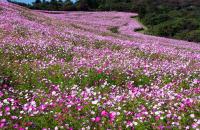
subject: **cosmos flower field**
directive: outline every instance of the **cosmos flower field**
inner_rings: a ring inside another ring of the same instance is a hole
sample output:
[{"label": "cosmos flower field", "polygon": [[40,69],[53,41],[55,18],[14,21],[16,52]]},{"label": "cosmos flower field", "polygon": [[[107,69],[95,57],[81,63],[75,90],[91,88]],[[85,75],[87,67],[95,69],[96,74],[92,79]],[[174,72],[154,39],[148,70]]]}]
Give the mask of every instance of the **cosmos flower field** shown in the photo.
[{"label": "cosmos flower field", "polygon": [[60,12],[34,11],[12,4],[5,2],[0,2],[0,129],[10,129],[23,130],[27,129],[38,130],[57,130],[61,129],[74,130],[122,130],[126,129],[135,130],[185,130],[196,130],[200,129],[200,44],[146,35],[134,31],[143,27],[137,20],[132,18],[138,15],[133,13],[111,12]]}]

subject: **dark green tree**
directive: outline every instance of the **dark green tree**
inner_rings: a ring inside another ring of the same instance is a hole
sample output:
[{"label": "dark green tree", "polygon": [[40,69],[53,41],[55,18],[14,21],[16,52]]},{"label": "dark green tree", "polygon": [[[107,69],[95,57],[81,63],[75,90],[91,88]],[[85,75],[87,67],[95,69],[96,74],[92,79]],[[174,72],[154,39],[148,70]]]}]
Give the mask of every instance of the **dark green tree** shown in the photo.
[{"label": "dark green tree", "polygon": [[42,5],[42,4],[41,0],[35,0],[37,1],[33,2],[33,5],[35,9],[40,9]]},{"label": "dark green tree", "polygon": [[63,10],[67,11],[71,11],[75,10],[75,7],[72,1],[71,0],[67,0],[64,2],[63,9]]},{"label": "dark green tree", "polygon": [[89,10],[88,0],[77,0],[75,4],[76,4],[77,11],[78,10],[85,11]]}]

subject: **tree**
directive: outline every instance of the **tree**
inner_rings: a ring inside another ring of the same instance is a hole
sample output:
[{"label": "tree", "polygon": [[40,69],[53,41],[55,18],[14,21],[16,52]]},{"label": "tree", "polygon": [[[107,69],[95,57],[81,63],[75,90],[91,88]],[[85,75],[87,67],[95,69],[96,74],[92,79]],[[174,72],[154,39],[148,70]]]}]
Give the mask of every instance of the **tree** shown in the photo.
[{"label": "tree", "polygon": [[50,1],[50,5],[49,9],[52,10],[59,10],[59,4],[57,0],[52,0]]},{"label": "tree", "polygon": [[40,4],[41,2],[41,0],[36,0],[35,3],[36,4]]},{"label": "tree", "polygon": [[97,9],[98,7],[101,2],[98,0],[87,0],[88,5],[90,9]]},{"label": "tree", "polygon": [[64,4],[62,0],[58,0],[57,4],[58,8],[57,6],[58,10],[63,10],[63,4]]},{"label": "tree", "polygon": [[88,0],[77,0],[76,2],[76,6],[77,10],[85,11],[89,10]]},{"label": "tree", "polygon": [[75,8],[73,2],[71,0],[67,0],[64,2],[63,9],[63,10],[67,11],[71,11],[75,10]]},{"label": "tree", "polygon": [[37,0],[33,3],[33,7],[36,9],[40,9],[42,4],[41,0]]}]

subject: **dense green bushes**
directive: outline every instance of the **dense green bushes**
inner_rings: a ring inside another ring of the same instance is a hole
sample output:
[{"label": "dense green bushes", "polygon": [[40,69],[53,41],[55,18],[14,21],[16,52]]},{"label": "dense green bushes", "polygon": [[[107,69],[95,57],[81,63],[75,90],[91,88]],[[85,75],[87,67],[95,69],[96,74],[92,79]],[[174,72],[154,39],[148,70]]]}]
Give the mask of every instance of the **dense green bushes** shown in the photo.
[{"label": "dense green bushes", "polygon": [[200,36],[199,34],[200,30],[200,23],[195,18],[177,17],[172,18],[168,17],[156,17],[156,16],[149,19],[146,18],[146,16],[143,20],[145,24],[149,26],[149,33],[150,33],[154,35],[164,36],[167,37],[180,39],[184,39],[189,41],[193,41],[200,42],[199,38]]},{"label": "dense green bushes", "polygon": [[[198,30],[194,30],[189,32],[185,37],[185,39],[189,41],[193,41],[200,42],[200,29]],[[180,38],[180,39],[184,37],[185,36],[181,37]]]},{"label": "dense green bushes", "polygon": [[67,10],[72,11],[70,10],[77,11],[75,10],[82,11],[91,11],[95,10],[106,11],[114,11],[112,10],[119,11],[131,11],[133,8],[133,2],[132,4],[131,0],[76,0],[76,2],[74,3],[70,0],[35,0],[32,5],[30,5],[23,3],[17,2],[14,0],[8,0],[8,1],[24,6],[28,7],[32,9],[50,10],[57,10],[61,11],[62,10]]},{"label": "dense green bushes", "polygon": [[147,33],[155,35],[167,37],[172,38],[188,40],[189,41],[200,42],[200,13],[200,2],[199,2],[192,0],[179,0],[175,1],[169,0],[153,0],[155,1],[149,0],[144,0],[136,1],[138,0],[134,0],[132,1],[136,4],[134,6],[134,10],[139,13],[139,17],[142,22],[149,28],[147,32]]}]

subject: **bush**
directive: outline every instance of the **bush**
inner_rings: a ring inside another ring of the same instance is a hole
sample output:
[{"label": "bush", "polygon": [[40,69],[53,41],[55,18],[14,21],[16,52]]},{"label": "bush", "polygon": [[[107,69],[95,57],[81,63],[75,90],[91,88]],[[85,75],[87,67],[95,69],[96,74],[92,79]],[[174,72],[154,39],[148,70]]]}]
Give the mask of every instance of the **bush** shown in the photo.
[{"label": "bush", "polygon": [[198,30],[194,30],[190,32],[186,35],[186,39],[189,41],[191,41],[200,42],[200,29]]},{"label": "bush", "polygon": [[199,24],[200,18],[200,13],[199,15],[200,7],[199,2],[193,1],[194,0],[189,1],[185,0],[174,1],[170,0],[166,0],[162,1],[158,0],[143,0],[137,1],[139,0],[133,0],[134,4],[134,11],[138,12],[139,13],[139,17],[144,24],[150,29],[148,29],[148,33],[160,36],[168,37],[173,38],[183,39],[191,41],[199,41],[199,31],[196,29],[200,28],[200,22]]},{"label": "bush", "polygon": [[172,20],[165,22],[161,22],[160,24],[153,26],[152,27],[152,32],[153,34],[162,36],[178,38],[185,39],[184,37],[188,34],[187,33],[198,28],[199,28],[199,24],[196,20],[192,19],[179,18],[179,19]]},{"label": "bush", "polygon": [[145,24],[150,25],[156,25],[162,22],[164,22],[170,19],[170,17],[166,14],[156,14],[155,13],[145,16],[143,20]]},{"label": "bush", "polygon": [[112,33],[119,33],[119,29],[118,31],[119,27],[113,27],[109,29]]},{"label": "bush", "polygon": [[181,26],[182,25],[178,22],[171,21],[167,21],[167,22],[159,24],[155,26],[153,26],[151,30],[153,34],[157,35],[170,37],[174,36],[174,34],[178,31]]}]

